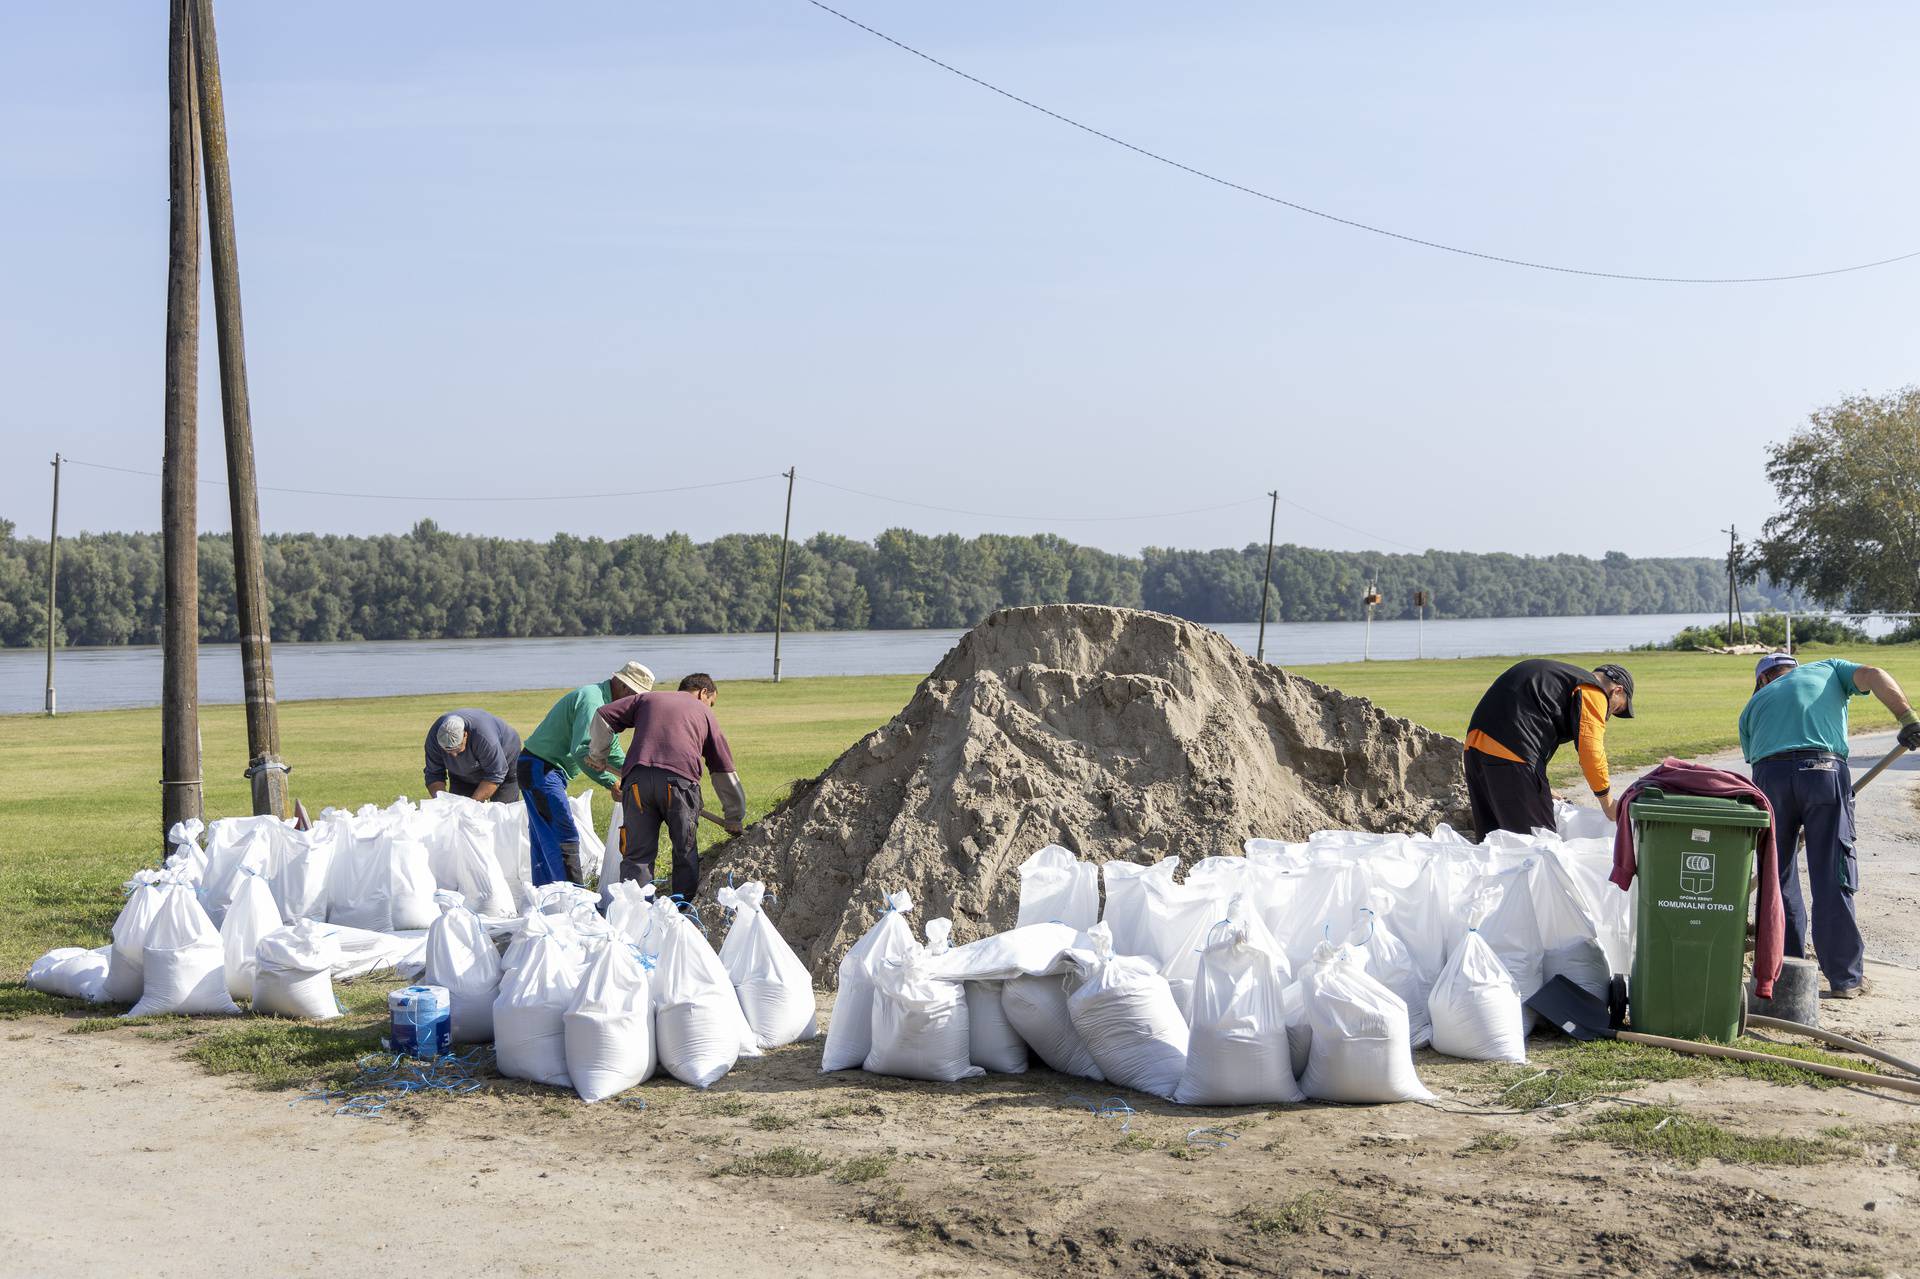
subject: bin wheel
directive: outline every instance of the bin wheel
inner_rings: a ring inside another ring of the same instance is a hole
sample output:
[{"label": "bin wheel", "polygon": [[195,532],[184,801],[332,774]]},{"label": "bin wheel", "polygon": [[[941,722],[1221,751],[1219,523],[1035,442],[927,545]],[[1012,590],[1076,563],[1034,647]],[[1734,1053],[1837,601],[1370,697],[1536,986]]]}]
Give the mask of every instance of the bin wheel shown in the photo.
[{"label": "bin wheel", "polygon": [[1615,974],[1609,980],[1607,1005],[1609,1029],[1618,1029],[1626,1025],[1629,1000],[1626,977],[1621,974]]}]

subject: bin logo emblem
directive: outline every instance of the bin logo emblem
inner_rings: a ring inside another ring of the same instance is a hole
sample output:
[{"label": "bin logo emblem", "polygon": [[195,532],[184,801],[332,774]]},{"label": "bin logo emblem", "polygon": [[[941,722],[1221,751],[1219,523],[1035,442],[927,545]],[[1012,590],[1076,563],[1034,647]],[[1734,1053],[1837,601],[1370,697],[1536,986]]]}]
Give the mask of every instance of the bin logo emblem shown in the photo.
[{"label": "bin logo emblem", "polygon": [[1682,895],[1698,897],[1711,896],[1714,885],[1714,859],[1710,854],[1688,853],[1683,856],[1679,885]]}]

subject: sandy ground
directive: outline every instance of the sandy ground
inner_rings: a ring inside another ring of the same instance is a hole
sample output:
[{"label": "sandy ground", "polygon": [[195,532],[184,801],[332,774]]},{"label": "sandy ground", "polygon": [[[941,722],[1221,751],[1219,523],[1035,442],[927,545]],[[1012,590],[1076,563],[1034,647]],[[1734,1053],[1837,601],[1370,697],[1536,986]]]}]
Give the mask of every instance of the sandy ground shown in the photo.
[{"label": "sandy ground", "polygon": [[[1920,1103],[1880,1092],[1681,1079],[1637,1091],[1742,1132],[1812,1136],[1844,1126],[1841,1158],[1806,1168],[1677,1164],[1568,1137],[1603,1104],[1518,1115],[1491,1106],[1488,1068],[1421,1054],[1420,1073],[1443,1100],[1435,1105],[1194,1111],[1131,1095],[1133,1116],[1093,1114],[1113,1090],[1043,1071],[943,1086],[819,1071],[817,1042],[744,1065],[705,1095],[658,1079],[631,1093],[647,1105],[582,1105],[566,1094],[507,1082],[460,1100],[393,1105],[381,1118],[335,1117],[324,1104],[203,1075],[162,1027],[73,1035],[65,1018],[0,1022],[7,1159],[0,1160],[0,1274],[365,1274],[378,1267],[490,1276],[618,1272],[844,1275],[1540,1275],[1724,1271],[1787,1276],[1920,1273]],[[1863,795],[1864,912],[1873,953],[1911,960],[1920,842],[1910,766],[1884,776]],[[1872,998],[1823,1006],[1826,1024],[1920,1059],[1920,971],[1879,964]],[[828,1167],[803,1177],[741,1176],[738,1161],[782,1146],[817,1152]],[[1256,1229],[1246,1216],[1312,1193],[1318,1208],[1299,1231]]]}]

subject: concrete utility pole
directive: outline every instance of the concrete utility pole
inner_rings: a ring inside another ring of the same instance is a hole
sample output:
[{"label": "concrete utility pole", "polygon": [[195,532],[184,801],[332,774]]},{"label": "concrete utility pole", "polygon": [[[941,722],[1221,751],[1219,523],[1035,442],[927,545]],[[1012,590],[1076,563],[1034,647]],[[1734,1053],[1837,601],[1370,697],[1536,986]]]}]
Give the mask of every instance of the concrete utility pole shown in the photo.
[{"label": "concrete utility pole", "polygon": [[57,452],[52,461],[53,477],[50,534],[48,546],[46,623],[46,668],[45,713],[50,717],[56,715],[56,695],[54,679],[58,514],[61,457]]},{"label": "concrete utility pole", "polygon": [[170,205],[166,327],[162,504],[164,571],[162,752],[162,834],[176,822],[203,816],[199,725],[197,716],[198,576],[197,509],[197,403],[199,271],[199,191],[190,0],[171,0],[169,30],[169,145]]},{"label": "concrete utility pole", "polygon": [[1271,500],[1269,534],[1267,546],[1261,598],[1261,608],[1256,653],[1256,660],[1264,663],[1264,636],[1268,615],[1268,603],[1271,580],[1271,572],[1277,516],[1278,492],[1274,490],[1267,493]]},{"label": "concrete utility pole", "polygon": [[779,682],[781,675],[781,659],[780,652],[784,614],[784,594],[790,537],[791,511],[794,483],[797,472],[796,465],[783,474],[788,481],[785,515],[776,596],[776,621],[773,658],[773,682]]},{"label": "concrete utility pole", "polygon": [[253,812],[284,817],[289,814],[287,766],[280,758],[270,636],[271,620],[264,568],[245,356],[237,250],[220,69],[212,0],[193,0],[202,152],[205,169],[209,236],[228,474],[240,641],[246,701],[249,760],[246,774],[251,783]]}]

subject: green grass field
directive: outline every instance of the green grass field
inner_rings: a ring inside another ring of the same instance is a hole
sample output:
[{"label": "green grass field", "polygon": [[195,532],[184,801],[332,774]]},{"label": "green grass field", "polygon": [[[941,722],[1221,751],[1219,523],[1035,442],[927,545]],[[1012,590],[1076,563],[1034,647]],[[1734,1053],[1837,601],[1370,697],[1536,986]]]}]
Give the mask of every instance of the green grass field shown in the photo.
[{"label": "green grass field", "polygon": [[[120,903],[119,885],[133,869],[153,863],[160,852],[158,711],[146,710],[0,718],[0,850],[0,1008],[32,1006],[16,983],[30,961],[53,946],[103,944]],[[542,691],[286,703],[282,708],[283,752],[294,765],[293,790],[315,810],[327,804],[350,808],[425,793],[420,774],[422,739],[434,715],[458,705],[481,705],[529,731],[559,693]],[[763,814],[786,795],[793,780],[814,776],[859,737],[900,710],[918,682],[913,676],[725,682],[717,712],[735,748],[749,795],[750,818]],[[1673,653],[1612,654],[1636,672],[1639,716],[1610,729],[1611,756],[1620,764],[1649,763],[1669,754],[1696,756],[1729,747],[1751,681],[1749,659]],[[1459,736],[1480,693],[1510,658],[1300,667],[1296,672],[1371,698],[1376,705]],[[246,812],[244,725],[239,707],[219,706],[201,712],[209,816]],[[1920,691],[1920,645],[1862,650],[1856,655],[1891,669],[1909,690]],[[1855,702],[1855,726],[1865,730],[1891,724],[1876,702]],[[1561,781],[1576,776],[1570,751],[1555,769]],[[609,801],[596,797],[596,823],[604,828]],[[1591,666],[1603,655],[1586,653],[1569,659]],[[717,828],[703,827],[703,840],[718,838]]]}]

